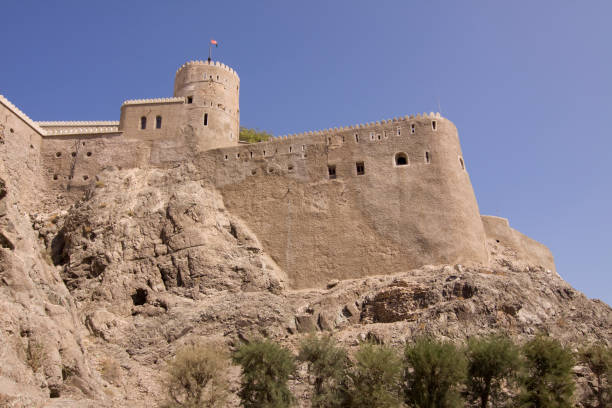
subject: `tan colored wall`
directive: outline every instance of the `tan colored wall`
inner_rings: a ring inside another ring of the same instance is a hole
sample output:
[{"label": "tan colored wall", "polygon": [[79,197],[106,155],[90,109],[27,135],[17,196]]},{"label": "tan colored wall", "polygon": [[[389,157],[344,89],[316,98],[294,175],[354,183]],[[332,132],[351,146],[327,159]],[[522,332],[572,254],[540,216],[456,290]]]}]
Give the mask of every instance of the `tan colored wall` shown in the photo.
[{"label": "tan colored wall", "polygon": [[515,254],[517,258],[534,265],[539,265],[556,272],[553,255],[546,246],[530,238],[518,231],[510,227],[508,220],[504,218],[493,216],[481,216],[486,235],[488,239],[494,240],[498,243],[512,250]]},{"label": "tan colored wall", "polygon": [[40,197],[32,192],[42,191],[43,185],[41,178],[41,168],[40,153],[42,141],[41,130],[24,114],[4,97],[0,96],[0,176],[7,184],[11,202],[25,212],[28,212],[35,208]]},{"label": "tan colored wall", "polygon": [[[228,209],[245,220],[280,266],[286,271],[295,287],[321,286],[331,278],[348,278],[401,271],[427,264],[464,262],[469,261],[487,263],[484,231],[470,180],[459,159],[462,155],[455,126],[446,119],[426,116],[385,122],[355,129],[346,129],[308,136],[211,151],[206,155],[215,161],[215,182],[222,192]],[[406,152],[410,165],[398,167],[393,163],[396,152]],[[337,178],[332,180],[328,176],[328,165],[336,165]],[[356,175],[357,161],[364,161],[365,175]],[[431,162],[425,163],[425,151],[430,152]],[[355,134],[359,134],[359,142],[355,142]],[[437,130],[431,128],[435,119]],[[412,123],[416,132],[410,133]]]}]

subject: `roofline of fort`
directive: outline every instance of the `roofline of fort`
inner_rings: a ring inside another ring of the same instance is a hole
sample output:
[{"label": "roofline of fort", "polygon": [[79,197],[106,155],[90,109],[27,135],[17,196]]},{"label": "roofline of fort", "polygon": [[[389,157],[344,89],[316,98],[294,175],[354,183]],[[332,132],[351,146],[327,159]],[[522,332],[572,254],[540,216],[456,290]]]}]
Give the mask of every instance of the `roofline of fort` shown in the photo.
[{"label": "roofline of fort", "polygon": [[296,134],[292,134],[277,136],[273,139],[290,139],[307,136],[325,135],[343,131],[368,129],[392,123],[398,123],[405,121],[415,120],[428,118],[433,119],[447,119],[441,116],[440,112],[430,112],[429,114],[424,112],[423,114],[409,115],[401,117],[395,117],[390,119],[342,127],[336,127],[327,129],[311,131]]},{"label": "roofline of fort", "polygon": [[230,67],[218,61],[207,61],[197,60],[195,61],[191,61],[187,62],[177,69],[175,76],[177,76],[181,70],[188,66],[193,65],[205,65],[219,67],[232,74],[236,76],[240,82],[240,78],[236,71]]},{"label": "roofline of fort", "polygon": [[141,99],[127,100],[123,102],[121,106],[130,105],[154,104],[162,104],[181,103],[185,103],[185,97],[171,97],[167,98],[163,98]]},{"label": "roofline of fort", "polygon": [[36,124],[42,127],[53,127],[76,126],[119,126],[120,121],[35,121]]}]

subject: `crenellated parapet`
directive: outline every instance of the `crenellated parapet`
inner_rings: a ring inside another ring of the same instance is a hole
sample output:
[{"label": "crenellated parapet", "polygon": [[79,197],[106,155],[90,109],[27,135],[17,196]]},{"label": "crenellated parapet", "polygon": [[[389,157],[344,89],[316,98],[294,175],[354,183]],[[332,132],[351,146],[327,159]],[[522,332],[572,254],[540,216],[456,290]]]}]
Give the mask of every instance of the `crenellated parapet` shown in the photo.
[{"label": "crenellated parapet", "polygon": [[118,126],[120,121],[37,121],[36,123],[42,127],[56,127],[77,126]]},{"label": "crenellated parapet", "polygon": [[129,105],[137,105],[160,104],[185,103],[185,97],[170,97],[168,98],[161,98],[141,99],[127,100],[123,102],[122,106]]},{"label": "crenellated parapet", "polygon": [[61,135],[70,135],[93,134],[97,134],[120,133],[118,126],[110,126],[108,127],[81,127],[58,129],[46,129],[44,136]]},{"label": "crenellated parapet", "polygon": [[178,68],[175,75],[178,76],[181,71],[189,66],[200,65],[215,67],[220,68],[225,71],[234,75],[239,81],[239,77],[236,71],[230,67],[220,62],[216,61],[198,60],[194,60],[196,61],[191,61],[187,62]]}]

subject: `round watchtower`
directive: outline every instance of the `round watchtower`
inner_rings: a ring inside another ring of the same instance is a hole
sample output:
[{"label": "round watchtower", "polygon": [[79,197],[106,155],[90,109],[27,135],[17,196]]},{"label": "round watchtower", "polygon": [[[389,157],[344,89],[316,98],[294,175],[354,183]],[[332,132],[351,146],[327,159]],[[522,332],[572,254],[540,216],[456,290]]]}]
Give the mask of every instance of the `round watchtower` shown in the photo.
[{"label": "round watchtower", "polygon": [[207,150],[236,145],[238,145],[240,120],[239,109],[239,93],[240,81],[236,72],[231,68],[219,62],[211,61],[190,61],[177,70],[174,87],[174,97],[185,97],[186,124],[191,126],[197,139],[196,143],[200,149]]}]

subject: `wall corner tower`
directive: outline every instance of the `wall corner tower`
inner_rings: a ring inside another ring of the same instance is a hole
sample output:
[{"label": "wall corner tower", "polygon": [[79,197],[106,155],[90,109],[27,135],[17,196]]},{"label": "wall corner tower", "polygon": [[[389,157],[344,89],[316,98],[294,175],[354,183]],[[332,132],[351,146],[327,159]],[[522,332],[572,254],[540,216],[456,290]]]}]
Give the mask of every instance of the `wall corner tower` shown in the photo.
[{"label": "wall corner tower", "polygon": [[174,97],[185,97],[185,124],[191,127],[196,138],[197,147],[201,150],[205,150],[238,145],[240,121],[239,100],[240,80],[236,72],[231,68],[219,62],[211,61],[190,61],[177,70],[174,86]]}]

